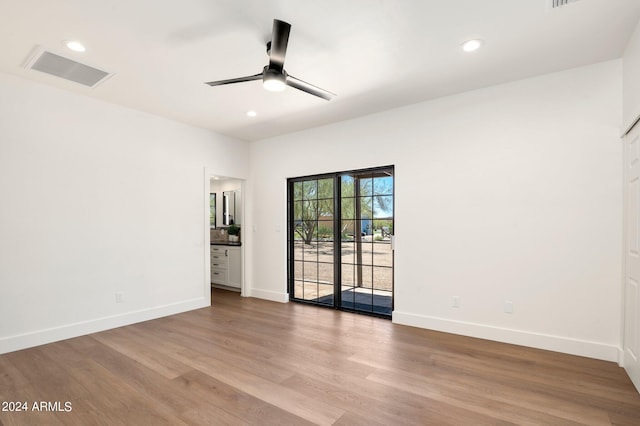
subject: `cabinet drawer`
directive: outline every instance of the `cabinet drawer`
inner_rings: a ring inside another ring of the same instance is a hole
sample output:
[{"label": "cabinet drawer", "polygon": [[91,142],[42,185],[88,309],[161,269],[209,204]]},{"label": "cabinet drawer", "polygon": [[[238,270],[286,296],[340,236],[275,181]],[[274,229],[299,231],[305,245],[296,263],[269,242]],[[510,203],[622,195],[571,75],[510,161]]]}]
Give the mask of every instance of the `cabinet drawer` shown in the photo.
[{"label": "cabinet drawer", "polygon": [[228,266],[226,262],[216,262],[212,261],[211,263],[211,267],[212,271],[215,270],[224,270],[228,269]]},{"label": "cabinet drawer", "polygon": [[226,284],[227,280],[227,271],[225,270],[213,270],[213,268],[212,267],[211,278],[211,282],[213,282],[221,284]]},{"label": "cabinet drawer", "polygon": [[225,254],[226,247],[222,246],[218,246],[212,245],[210,250],[212,254],[221,254],[223,257]]}]

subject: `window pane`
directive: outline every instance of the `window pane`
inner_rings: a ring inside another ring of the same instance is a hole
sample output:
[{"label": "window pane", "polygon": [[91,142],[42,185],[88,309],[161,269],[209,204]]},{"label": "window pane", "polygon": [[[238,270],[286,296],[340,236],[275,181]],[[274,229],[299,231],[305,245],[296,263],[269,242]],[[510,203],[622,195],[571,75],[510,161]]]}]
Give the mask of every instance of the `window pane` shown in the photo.
[{"label": "window pane", "polygon": [[318,199],[333,199],[333,181],[332,177],[327,179],[322,179],[317,181],[318,191]]},{"label": "window pane", "polygon": [[318,262],[325,262],[333,264],[334,262],[334,258],[333,241],[320,241],[317,243],[318,249]]},{"label": "window pane", "polygon": [[375,178],[373,182],[373,195],[393,195],[393,177],[389,176],[382,178]]},{"label": "window pane", "polygon": [[341,196],[344,197],[353,197],[355,196],[354,185],[354,179],[352,176],[346,175],[342,175],[341,178]]},{"label": "window pane", "polygon": [[295,261],[294,264],[294,279],[297,280],[302,280],[303,278],[303,274],[304,262],[300,261]]},{"label": "window pane", "polygon": [[318,211],[317,210],[318,202],[315,200],[308,201],[303,201],[302,208],[302,213],[301,218],[306,221],[309,220],[313,220],[313,221],[317,220]]},{"label": "window pane", "polygon": [[351,264],[346,264],[342,263],[342,281],[343,291],[345,287],[349,288],[354,286],[356,282],[355,279],[355,266]]},{"label": "window pane", "polygon": [[318,220],[326,220],[333,221],[333,214],[334,210],[333,205],[333,199],[325,199],[317,201],[318,209]]},{"label": "window pane", "polygon": [[303,283],[304,289],[304,295],[303,299],[306,300],[313,300],[317,299],[318,291],[318,284],[316,283],[305,282]]},{"label": "window pane", "polygon": [[317,302],[321,304],[332,305],[334,304],[333,297],[333,285],[325,284],[320,283],[317,288],[318,294]]},{"label": "window pane", "polygon": [[371,219],[372,217],[372,197],[362,197],[359,199],[360,207],[360,218],[363,219]]},{"label": "window pane", "polygon": [[375,290],[384,290],[391,291],[393,283],[392,268],[388,267],[373,267],[373,282]]},{"label": "window pane", "polygon": [[381,219],[389,218],[393,217],[393,196],[378,196],[373,198],[373,217]]},{"label": "window pane", "polygon": [[354,242],[345,242],[343,241],[341,245],[342,256],[341,263],[347,263],[351,264],[355,263],[356,250],[356,246]]},{"label": "window pane", "polygon": [[301,201],[303,197],[302,198],[303,190],[303,182],[294,182],[293,185],[293,200],[296,201]]},{"label": "window pane", "polygon": [[393,261],[392,254],[391,245],[389,240],[380,241],[374,242],[373,248],[374,252],[373,257],[373,264],[376,266],[384,266],[391,267]]},{"label": "window pane", "polygon": [[294,243],[293,252],[293,256],[295,260],[304,260],[304,243],[303,241],[298,239]]},{"label": "window pane", "polygon": [[317,264],[318,276],[318,282],[322,284],[333,284],[334,282],[333,272],[334,264],[332,263],[326,263],[320,262]]},{"label": "window pane", "polygon": [[373,284],[373,267],[369,266],[362,266],[361,269],[362,275],[361,279],[362,287],[366,288],[371,289]]},{"label": "window pane", "polygon": [[390,237],[393,233],[393,225],[392,227],[393,221],[390,219],[374,219],[373,222],[376,232],[374,240],[377,241],[389,241]]},{"label": "window pane", "polygon": [[361,244],[362,256],[361,263],[365,265],[372,265],[373,263],[373,243],[367,242],[362,242]]},{"label": "window pane", "polygon": [[304,181],[303,184],[303,191],[302,196],[304,200],[313,200],[317,199],[317,181],[313,180],[309,180],[311,181]]},{"label": "window pane", "polygon": [[322,218],[318,222],[317,235],[317,240],[320,241],[329,241],[329,242],[333,241],[333,222],[332,218],[326,219],[328,218]]},{"label": "window pane", "polygon": [[364,176],[360,178],[360,195],[363,196],[369,196],[373,194],[373,178]]},{"label": "window pane", "polygon": [[346,308],[353,309],[355,308],[356,296],[356,292],[354,288],[353,287],[345,288],[343,286],[343,290],[341,294],[342,300],[342,307]]},{"label": "window pane", "polygon": [[306,244],[305,242],[304,247],[304,255],[303,253],[304,259],[302,259],[306,262],[317,262],[318,258],[318,255],[317,248],[316,244]]},{"label": "window pane", "polygon": [[341,210],[342,208],[341,214],[343,219],[355,219],[355,199],[353,198],[342,198],[341,203]]},{"label": "window pane", "polygon": [[303,207],[304,205],[302,201],[297,201],[293,203],[294,216],[294,220],[296,224],[302,220],[303,216],[304,209]]},{"label": "window pane", "polygon": [[318,264],[315,262],[309,262],[305,261],[304,264],[304,280],[307,282],[312,282],[317,283],[318,279]]},{"label": "window pane", "polygon": [[342,220],[341,235],[342,242],[343,241],[353,241],[354,239],[354,234],[356,231],[356,221],[350,220]]}]

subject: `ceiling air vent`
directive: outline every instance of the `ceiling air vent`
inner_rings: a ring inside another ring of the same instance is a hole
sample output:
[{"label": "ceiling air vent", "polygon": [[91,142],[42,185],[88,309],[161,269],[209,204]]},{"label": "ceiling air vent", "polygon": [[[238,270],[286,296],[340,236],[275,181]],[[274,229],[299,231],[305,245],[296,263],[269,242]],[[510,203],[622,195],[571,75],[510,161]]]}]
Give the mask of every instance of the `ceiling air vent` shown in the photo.
[{"label": "ceiling air vent", "polygon": [[551,8],[556,8],[564,6],[568,4],[573,3],[578,1],[580,0],[550,0],[551,4]]},{"label": "ceiling air vent", "polygon": [[41,49],[37,49],[36,52],[26,64],[26,68],[36,70],[93,88],[112,75],[107,72]]}]

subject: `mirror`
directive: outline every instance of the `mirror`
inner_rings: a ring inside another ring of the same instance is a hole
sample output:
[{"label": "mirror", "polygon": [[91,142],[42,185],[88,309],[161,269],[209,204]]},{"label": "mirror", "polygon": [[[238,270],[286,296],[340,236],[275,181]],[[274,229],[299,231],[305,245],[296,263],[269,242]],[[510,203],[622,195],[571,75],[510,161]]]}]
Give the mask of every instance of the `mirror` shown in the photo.
[{"label": "mirror", "polygon": [[[213,200],[210,199],[211,215],[215,214],[215,218],[210,222],[212,227],[226,227],[232,224],[241,225],[242,217],[242,189],[243,182],[238,179],[222,177],[210,177],[209,193],[221,195],[221,197]],[[214,208],[212,202],[216,202]]]},{"label": "mirror", "polygon": [[223,191],[223,225],[230,225],[235,224],[236,212],[236,208],[235,191]]}]

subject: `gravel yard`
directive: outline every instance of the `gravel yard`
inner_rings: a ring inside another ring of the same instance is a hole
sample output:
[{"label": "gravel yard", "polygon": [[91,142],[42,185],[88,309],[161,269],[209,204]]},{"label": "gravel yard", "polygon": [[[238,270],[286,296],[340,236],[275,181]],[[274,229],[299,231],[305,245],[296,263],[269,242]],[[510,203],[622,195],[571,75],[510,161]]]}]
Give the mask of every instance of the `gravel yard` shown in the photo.
[{"label": "gravel yard", "polygon": [[[377,241],[364,240],[362,244],[362,256],[361,263],[358,263],[356,245],[355,241],[345,241],[341,242],[342,250],[341,266],[342,272],[342,290],[355,287],[364,291],[388,295],[393,287],[393,254],[389,240]],[[296,241],[294,253],[295,267],[295,297],[310,300],[333,293],[334,273],[334,256],[333,241],[320,241],[305,245],[303,241]],[[361,286],[357,286],[357,279],[359,271],[362,275]]]}]

